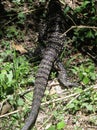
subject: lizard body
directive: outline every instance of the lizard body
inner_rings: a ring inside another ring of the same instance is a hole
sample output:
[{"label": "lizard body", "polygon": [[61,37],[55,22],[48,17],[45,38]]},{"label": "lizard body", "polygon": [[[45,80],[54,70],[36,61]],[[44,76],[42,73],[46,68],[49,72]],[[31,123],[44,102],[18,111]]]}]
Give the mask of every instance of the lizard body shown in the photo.
[{"label": "lizard body", "polygon": [[[38,115],[39,110],[41,103],[42,97],[44,96],[44,92],[46,88],[48,79],[52,68],[54,64],[54,63],[57,59],[62,51],[63,46],[65,38],[66,37],[60,37],[61,35],[65,30],[65,25],[63,15],[63,11],[62,13],[61,6],[59,0],[50,0],[48,7],[48,12],[46,18],[47,25],[46,26],[46,31],[44,35],[41,39],[45,40],[46,40],[46,48],[42,59],[40,63],[38,71],[36,75],[35,87],[34,88],[33,101],[31,109],[31,111],[27,120],[22,130],[30,130],[34,125]],[[42,38],[44,37],[44,39]]]}]

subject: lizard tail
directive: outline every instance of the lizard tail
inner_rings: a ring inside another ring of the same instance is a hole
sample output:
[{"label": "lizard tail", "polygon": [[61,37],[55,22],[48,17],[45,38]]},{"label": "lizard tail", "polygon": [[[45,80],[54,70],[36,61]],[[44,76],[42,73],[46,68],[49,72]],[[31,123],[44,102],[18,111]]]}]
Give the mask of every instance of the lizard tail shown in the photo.
[{"label": "lizard tail", "polygon": [[[31,129],[34,125],[38,115],[39,110],[41,103],[42,97],[44,96],[44,92],[46,88],[48,79],[54,62],[60,53],[62,49],[63,43],[62,38],[60,38],[60,30],[61,30],[59,26],[59,22],[61,25],[61,20],[63,19],[60,19],[61,15],[60,13],[61,11],[61,7],[58,0],[51,0],[49,4],[49,11],[48,15],[49,17],[49,21],[48,19],[49,23],[47,24],[52,24],[48,26],[53,26],[52,27],[54,29],[49,28],[51,29],[50,30],[48,28],[47,42],[47,46],[45,52],[45,53],[41,62],[39,66],[39,67],[36,77],[34,92],[33,97],[33,101],[31,109],[31,111],[27,120],[23,128],[21,129],[24,130],[31,130]],[[49,12],[53,10],[56,10],[52,12]],[[51,18],[54,17],[53,19]],[[52,14],[54,15],[51,15]],[[57,19],[59,20],[56,20]]]},{"label": "lizard tail", "polygon": [[31,111],[27,120],[23,128],[21,129],[24,130],[29,130],[34,126],[36,119],[38,115],[39,110],[42,98],[44,96],[44,92],[46,88],[47,83],[51,70],[53,64],[55,60],[57,54],[55,49],[49,48],[49,50],[48,48],[46,52],[45,50],[45,55],[39,66],[39,69],[36,76],[35,87],[34,89],[33,100]]}]

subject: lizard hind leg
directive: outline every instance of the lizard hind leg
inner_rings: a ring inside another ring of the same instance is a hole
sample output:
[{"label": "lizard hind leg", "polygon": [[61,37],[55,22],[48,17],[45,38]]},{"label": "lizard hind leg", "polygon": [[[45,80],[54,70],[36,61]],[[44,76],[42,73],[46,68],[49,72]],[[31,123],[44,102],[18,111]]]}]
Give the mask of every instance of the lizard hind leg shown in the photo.
[{"label": "lizard hind leg", "polygon": [[58,60],[55,64],[55,68],[57,69],[58,73],[58,80],[61,85],[65,87],[69,87],[78,86],[78,83],[70,82],[66,72],[66,70],[61,62]]}]

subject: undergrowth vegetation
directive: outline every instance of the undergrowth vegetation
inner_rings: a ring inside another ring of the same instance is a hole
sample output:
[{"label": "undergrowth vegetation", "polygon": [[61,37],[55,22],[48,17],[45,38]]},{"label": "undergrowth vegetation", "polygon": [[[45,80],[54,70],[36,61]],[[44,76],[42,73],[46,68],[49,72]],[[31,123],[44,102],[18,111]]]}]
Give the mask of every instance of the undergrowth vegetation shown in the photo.
[{"label": "undergrowth vegetation", "polygon": [[[70,22],[70,27],[63,35],[67,34],[67,40],[64,44],[64,49],[61,58],[63,62],[68,74],[71,81],[78,83],[78,87],[68,88],[61,88],[56,78],[57,73],[53,71],[50,76],[50,81],[48,82],[48,86],[44,96],[37,122],[35,126],[35,130],[71,130],[69,129],[78,130],[86,129],[97,130],[97,50],[97,2],[94,0],[91,1],[85,0],[80,3],[79,1],[76,8],[70,8],[69,3],[63,8],[64,13],[67,17],[67,23]],[[36,45],[37,37],[36,39],[37,34],[35,31],[35,24],[32,20],[37,18],[37,14],[34,15],[36,8],[38,9],[39,5],[39,1],[33,2],[33,0],[29,0],[26,2],[23,0],[12,0],[12,2],[9,2],[11,8],[5,8],[4,6],[5,13],[0,15],[1,19],[0,24],[1,28],[0,31],[0,130],[19,130],[21,129],[28,114],[29,113],[33,95],[33,88],[35,80],[35,75],[37,71],[38,67],[38,63],[34,61],[32,55],[28,54],[29,50],[33,52]],[[44,0],[39,0],[44,6]],[[8,4],[6,1],[2,5]],[[65,4],[64,0],[61,3]],[[4,19],[7,18],[7,20]]]}]

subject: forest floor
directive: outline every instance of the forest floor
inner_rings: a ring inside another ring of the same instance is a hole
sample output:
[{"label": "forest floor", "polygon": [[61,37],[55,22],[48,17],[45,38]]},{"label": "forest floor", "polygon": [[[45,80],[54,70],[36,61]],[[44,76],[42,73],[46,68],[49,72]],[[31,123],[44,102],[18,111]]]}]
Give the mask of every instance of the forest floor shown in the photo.
[{"label": "forest floor", "polygon": [[[36,24],[31,15],[27,15],[27,19],[25,20],[25,16],[22,12],[18,16],[14,14],[6,21],[3,17],[1,21],[2,28],[0,32],[0,78],[0,130],[20,130],[22,127],[27,117],[31,107],[32,101],[34,84],[35,80],[35,76],[37,72],[38,66],[40,61],[38,60],[33,61],[33,53],[38,43],[38,33],[35,27],[37,23]],[[35,126],[34,130],[93,130],[97,130],[97,67],[96,62],[92,59],[90,55],[85,54],[81,52],[73,45],[67,41],[61,58],[66,69],[70,80],[74,82],[78,82],[79,83],[78,87],[66,88],[60,85],[57,79],[57,73],[54,71],[52,71],[50,76],[45,94],[42,102],[40,111]],[[27,10],[26,4],[24,4],[25,9]],[[87,47],[90,49],[92,46]]]}]

